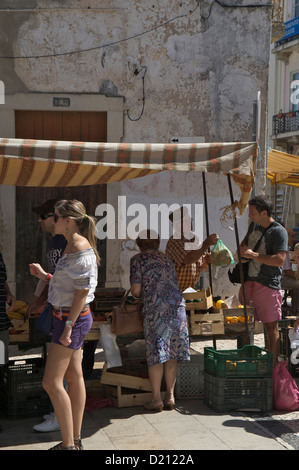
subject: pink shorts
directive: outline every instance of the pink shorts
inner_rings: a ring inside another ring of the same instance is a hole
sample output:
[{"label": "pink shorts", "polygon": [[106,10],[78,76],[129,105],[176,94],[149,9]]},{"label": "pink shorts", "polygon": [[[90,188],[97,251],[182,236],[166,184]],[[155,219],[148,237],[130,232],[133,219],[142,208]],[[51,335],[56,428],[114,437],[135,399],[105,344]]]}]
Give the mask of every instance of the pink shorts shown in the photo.
[{"label": "pink shorts", "polygon": [[[280,320],[281,318],[281,311],[282,295],[281,290],[272,289],[261,284],[257,282],[251,281],[247,281],[245,284],[245,288],[246,304],[249,305],[250,300],[254,308],[254,313],[255,321],[259,321],[263,323],[268,323]],[[242,289],[240,289],[240,300],[242,297]]]}]

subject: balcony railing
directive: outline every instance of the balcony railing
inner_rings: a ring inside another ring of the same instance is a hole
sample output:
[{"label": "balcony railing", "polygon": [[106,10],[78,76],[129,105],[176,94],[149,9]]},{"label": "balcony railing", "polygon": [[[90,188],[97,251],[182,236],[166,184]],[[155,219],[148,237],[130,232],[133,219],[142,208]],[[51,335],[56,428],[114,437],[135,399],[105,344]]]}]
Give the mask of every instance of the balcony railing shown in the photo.
[{"label": "balcony railing", "polygon": [[273,116],[272,131],[273,134],[281,134],[286,133],[295,132],[299,131],[299,111],[293,111],[295,112],[281,113]]}]

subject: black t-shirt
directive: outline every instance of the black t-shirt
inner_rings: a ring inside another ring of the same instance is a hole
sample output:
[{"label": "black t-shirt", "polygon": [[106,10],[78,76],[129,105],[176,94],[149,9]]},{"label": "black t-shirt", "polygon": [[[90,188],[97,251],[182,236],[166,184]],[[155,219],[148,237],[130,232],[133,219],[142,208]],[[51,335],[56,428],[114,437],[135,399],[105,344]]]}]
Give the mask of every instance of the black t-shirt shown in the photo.
[{"label": "black t-shirt", "polygon": [[58,234],[53,237],[48,247],[47,254],[47,270],[50,274],[54,274],[55,269],[58,261],[61,257],[63,253],[67,243],[67,241],[63,235]]},{"label": "black t-shirt", "polygon": [[[262,239],[259,247],[256,251],[261,254],[269,255],[273,255],[278,252],[288,250],[288,234],[284,227],[278,222],[274,221],[272,225],[265,233]],[[249,264],[248,280],[256,281],[266,286],[277,290],[281,289],[281,281],[282,267],[269,266],[256,260],[251,260]],[[253,249],[265,229],[258,224],[253,224],[249,227],[248,248]]]}]

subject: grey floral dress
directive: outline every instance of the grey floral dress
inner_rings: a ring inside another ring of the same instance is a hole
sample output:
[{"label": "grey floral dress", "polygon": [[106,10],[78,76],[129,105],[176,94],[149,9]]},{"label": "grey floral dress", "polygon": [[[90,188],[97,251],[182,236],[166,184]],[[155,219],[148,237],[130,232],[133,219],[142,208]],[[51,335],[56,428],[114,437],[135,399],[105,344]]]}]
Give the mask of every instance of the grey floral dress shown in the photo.
[{"label": "grey floral dress", "polygon": [[163,253],[157,250],[146,250],[145,252],[138,254],[131,258],[130,265],[130,283],[141,284],[141,297],[143,304],[144,330],[144,334],[146,345],[146,353],[148,366],[166,362],[171,359],[179,361],[185,361],[190,359],[189,350],[189,342],[185,304],[182,294],[178,287],[177,278],[174,265],[170,259]]}]

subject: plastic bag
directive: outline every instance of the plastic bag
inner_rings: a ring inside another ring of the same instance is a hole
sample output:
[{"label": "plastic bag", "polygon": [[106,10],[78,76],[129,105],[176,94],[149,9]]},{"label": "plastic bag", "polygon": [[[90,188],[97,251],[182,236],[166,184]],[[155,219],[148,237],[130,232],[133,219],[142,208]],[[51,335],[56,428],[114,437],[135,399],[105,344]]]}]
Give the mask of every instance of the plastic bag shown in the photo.
[{"label": "plastic bag", "polygon": [[292,352],[290,359],[292,363],[292,364],[297,365],[299,362],[299,333],[298,328],[295,332],[293,328],[290,328],[288,333],[290,342],[291,343],[290,345]]},{"label": "plastic bag", "polygon": [[286,367],[286,362],[281,360],[275,367],[273,371],[273,405],[274,409],[288,411],[294,411],[299,409],[299,390],[294,380],[288,371]]},{"label": "plastic bag", "polygon": [[101,324],[100,327],[100,340],[104,351],[107,364],[107,369],[115,367],[122,367],[122,361],[120,351],[118,346],[116,342],[116,335],[112,333],[110,328],[110,324]]},{"label": "plastic bag", "polygon": [[231,264],[234,264],[234,258],[232,254],[229,249],[225,246],[221,239],[219,239],[215,245],[211,253],[211,261],[212,265],[216,267],[219,266],[227,266]]}]

